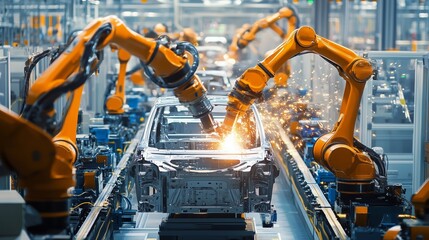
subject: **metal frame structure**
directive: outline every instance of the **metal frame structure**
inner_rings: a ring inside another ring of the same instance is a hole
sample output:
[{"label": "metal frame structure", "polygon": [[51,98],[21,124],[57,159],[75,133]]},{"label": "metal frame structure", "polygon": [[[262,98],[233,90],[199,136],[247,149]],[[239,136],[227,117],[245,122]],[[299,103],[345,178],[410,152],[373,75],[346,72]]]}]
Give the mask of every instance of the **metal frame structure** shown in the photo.
[{"label": "metal frame structure", "polygon": [[[2,49],[3,51],[3,55],[0,59],[0,104],[6,106],[10,111],[11,107],[11,87],[10,64],[10,47],[6,46],[5,45]],[[9,174],[8,176],[4,176],[0,177],[0,190],[6,189],[7,190],[11,189],[11,182]]]},{"label": "metal frame structure", "polygon": [[329,4],[331,4],[327,1],[315,1],[315,20],[314,22],[315,30],[317,34],[323,37],[328,38],[329,36]]},{"label": "metal frame structure", "polygon": [[[388,154],[389,159],[395,161],[399,164],[412,164],[412,173],[410,191],[406,191],[408,196],[417,191],[424,181],[425,177],[424,171],[425,167],[425,142],[428,138],[427,133],[428,107],[429,101],[428,97],[429,91],[429,66],[428,62],[429,56],[427,52],[392,52],[372,51],[363,55],[371,60],[382,59],[406,59],[415,60],[414,65],[415,75],[413,76],[414,80],[414,121],[411,123],[372,123],[371,119],[372,115],[371,103],[369,97],[372,93],[372,79],[368,82],[362,98],[359,130],[359,137],[365,145],[372,147],[372,139],[373,131],[380,130],[402,131],[411,130],[413,136],[408,136],[412,141],[412,152],[407,154]],[[390,165],[389,172],[391,173],[398,172],[402,169],[393,169]]]},{"label": "metal frame structure", "polygon": [[3,55],[0,59],[0,66],[1,64],[0,73],[0,103],[10,109],[11,109],[11,87],[10,66],[10,48],[9,46],[5,46],[1,49],[3,50]]},{"label": "metal frame structure", "polygon": [[[272,158],[270,146],[266,139],[259,113],[256,107],[252,107],[255,124],[257,130],[255,139],[250,142],[248,147],[229,151],[208,147],[215,139],[207,138],[206,134],[194,134],[191,129],[199,130],[199,123],[189,116],[177,115],[173,114],[166,119],[161,113],[165,107],[177,106],[179,102],[176,98],[159,98],[151,112],[139,147],[136,156],[135,180],[139,211],[150,212],[154,211],[170,213],[225,213],[239,214],[247,212],[271,212],[271,199],[274,181],[278,174]],[[210,99],[211,103],[220,108],[226,107],[226,97],[211,96]],[[181,132],[181,127],[186,127],[186,133]],[[171,129],[170,134],[165,133],[165,129]],[[163,120],[172,121],[167,123]],[[264,175],[260,175],[263,170]]]}]

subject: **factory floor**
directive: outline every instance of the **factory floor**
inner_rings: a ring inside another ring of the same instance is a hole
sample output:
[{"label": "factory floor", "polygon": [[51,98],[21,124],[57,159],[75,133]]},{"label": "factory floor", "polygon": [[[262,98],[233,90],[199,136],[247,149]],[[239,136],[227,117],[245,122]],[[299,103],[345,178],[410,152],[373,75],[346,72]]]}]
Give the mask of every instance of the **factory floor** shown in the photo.
[{"label": "factory floor", "polygon": [[[313,238],[306,225],[301,214],[296,207],[295,202],[291,193],[291,188],[286,181],[281,170],[280,176],[276,180],[274,187],[272,203],[277,212],[277,223],[271,228],[263,228],[260,216],[258,213],[250,213],[246,214],[246,218],[253,218],[256,226],[256,239],[261,240],[285,240],[292,239],[297,240],[302,239],[304,240]],[[159,213],[137,213],[135,217],[136,226],[133,226],[122,228],[114,234],[114,239],[126,239],[153,240],[158,239],[158,228],[163,218],[167,216],[167,214]]]}]

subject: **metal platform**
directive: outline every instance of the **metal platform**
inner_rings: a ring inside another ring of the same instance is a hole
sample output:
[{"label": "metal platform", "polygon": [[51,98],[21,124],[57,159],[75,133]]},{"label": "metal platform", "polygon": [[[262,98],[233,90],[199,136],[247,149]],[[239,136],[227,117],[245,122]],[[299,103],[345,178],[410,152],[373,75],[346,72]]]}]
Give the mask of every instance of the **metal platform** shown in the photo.
[{"label": "metal platform", "polygon": [[[263,228],[260,214],[256,213],[250,213],[246,214],[246,218],[250,218],[254,220],[256,239],[261,240],[265,240],[310,239],[314,238],[312,233],[310,233],[298,208],[296,207],[291,188],[287,183],[282,172],[274,185],[274,192],[272,201],[277,212],[277,222],[273,228]],[[168,214],[158,213],[138,213],[135,217],[135,226],[124,227],[114,233],[114,239],[129,239],[150,240],[159,239],[158,235],[159,227],[163,218],[167,218]]]}]

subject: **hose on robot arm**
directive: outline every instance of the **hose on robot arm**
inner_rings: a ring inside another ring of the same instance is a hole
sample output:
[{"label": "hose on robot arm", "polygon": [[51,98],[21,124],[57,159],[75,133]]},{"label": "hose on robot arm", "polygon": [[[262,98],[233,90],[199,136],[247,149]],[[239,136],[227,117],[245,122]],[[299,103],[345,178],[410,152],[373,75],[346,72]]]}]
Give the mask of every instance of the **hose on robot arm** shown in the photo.
[{"label": "hose on robot arm", "polygon": [[[103,36],[111,32],[112,28],[110,24],[105,24],[100,27],[86,44],[81,58],[79,71],[68,78],[67,81],[49,91],[44,94],[31,105],[27,105],[23,113],[23,117],[41,127],[51,135],[56,135],[60,129],[62,129],[65,114],[59,123],[55,123],[54,118],[49,114],[51,114],[49,110],[53,108],[53,104],[58,98],[67,93],[73,91],[84,84],[89,78],[99,67],[103,60],[103,51],[97,50],[98,44],[104,40]],[[70,96],[67,101],[64,113],[68,112],[70,104],[74,96]]]},{"label": "hose on robot arm", "polygon": [[28,93],[30,85],[30,79],[32,72],[34,68],[38,63],[39,61],[48,56],[51,54],[51,49],[48,49],[41,52],[31,56],[26,60],[24,70],[24,89],[23,93],[24,97],[23,99],[23,103],[19,112],[19,115],[23,113],[26,100],[26,97]]},{"label": "hose on robot arm", "polygon": [[77,35],[77,34],[81,32],[81,30],[75,30],[69,36],[66,44],[58,46],[58,47],[52,49],[52,48],[47,49],[39,53],[37,53],[31,56],[26,60],[24,70],[24,78],[23,103],[19,112],[20,116],[23,113],[25,104],[29,89],[30,85],[30,78],[33,71],[36,65],[43,59],[49,56],[50,56],[49,65],[51,65],[64,51],[71,43]]},{"label": "hose on robot arm", "polygon": [[[199,56],[198,51],[195,46],[188,42],[176,42],[172,49],[177,55],[182,55],[186,52],[190,53],[193,59],[193,61],[189,71],[183,80],[177,82],[171,83],[160,77],[156,75],[153,71],[151,67],[149,67],[147,63],[140,61],[141,66],[149,79],[156,84],[162,88],[175,88],[183,84],[191,79],[194,75],[198,68],[199,64]],[[158,37],[157,41],[161,44],[165,46],[170,48],[171,42],[170,38],[165,35]]]}]

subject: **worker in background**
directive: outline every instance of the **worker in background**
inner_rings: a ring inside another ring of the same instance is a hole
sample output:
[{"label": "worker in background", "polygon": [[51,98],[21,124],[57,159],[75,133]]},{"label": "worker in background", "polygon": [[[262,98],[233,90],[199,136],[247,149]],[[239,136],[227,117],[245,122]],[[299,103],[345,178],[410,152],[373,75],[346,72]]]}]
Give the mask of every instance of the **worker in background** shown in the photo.
[{"label": "worker in background", "polygon": [[[198,45],[198,34],[191,28],[183,28],[180,32],[170,33],[167,25],[163,23],[156,23],[152,29],[147,28],[143,29],[143,35],[146,37],[155,39],[162,35],[166,35],[174,41],[184,41],[189,42],[195,46]],[[149,81],[145,81],[148,83],[147,88],[151,90],[152,95],[158,96],[163,94],[165,90],[154,85]],[[135,78],[141,77],[142,71],[138,71],[130,77]]]}]

